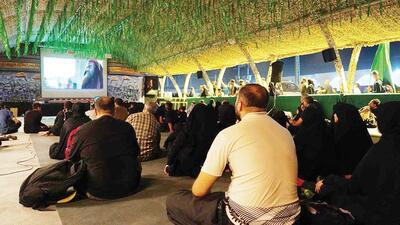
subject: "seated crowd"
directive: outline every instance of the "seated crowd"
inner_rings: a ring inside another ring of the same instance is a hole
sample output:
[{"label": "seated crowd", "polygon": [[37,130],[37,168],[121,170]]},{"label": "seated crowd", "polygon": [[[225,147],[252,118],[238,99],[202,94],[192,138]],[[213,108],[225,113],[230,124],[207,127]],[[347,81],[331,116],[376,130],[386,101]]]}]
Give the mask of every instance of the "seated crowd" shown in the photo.
[{"label": "seated crowd", "polygon": [[[265,87],[255,84],[247,84],[238,89],[235,106],[226,101],[221,103],[210,100],[209,105],[202,102],[174,110],[171,102],[159,105],[152,102],[141,105],[131,105],[128,110],[120,98],[96,97],[91,110],[87,111],[82,103],[65,102],[63,110],[58,113],[54,126],[48,127],[41,123],[40,103],[33,103],[33,109],[25,114],[24,129],[25,133],[36,133],[60,135],[59,142],[52,145],[49,150],[50,158],[68,159],[74,162],[84,161],[87,168],[87,176],[76,188],[78,192],[89,198],[97,200],[118,198],[135,193],[139,185],[142,171],[141,162],[167,155],[167,163],[164,168],[164,173],[169,176],[189,176],[195,178],[191,191],[183,190],[172,194],[167,198],[166,207],[169,220],[175,224],[301,224],[300,214],[303,214],[301,192],[307,190],[315,193],[314,199],[323,201],[349,212],[356,224],[373,225],[400,225],[399,208],[397,204],[400,200],[400,154],[398,150],[400,133],[400,102],[381,103],[375,98],[365,107],[359,110],[355,106],[345,103],[334,104],[330,122],[326,119],[321,104],[308,95],[302,96],[297,114],[290,119],[281,111],[275,111],[271,117],[267,115],[267,105],[270,94]],[[16,132],[21,123],[0,103],[0,130],[2,134]],[[231,176],[230,186],[226,192],[211,192],[213,185],[225,173]],[[382,134],[381,140],[374,145],[366,127],[376,125]],[[160,132],[170,132],[162,151],[160,147]]]}]

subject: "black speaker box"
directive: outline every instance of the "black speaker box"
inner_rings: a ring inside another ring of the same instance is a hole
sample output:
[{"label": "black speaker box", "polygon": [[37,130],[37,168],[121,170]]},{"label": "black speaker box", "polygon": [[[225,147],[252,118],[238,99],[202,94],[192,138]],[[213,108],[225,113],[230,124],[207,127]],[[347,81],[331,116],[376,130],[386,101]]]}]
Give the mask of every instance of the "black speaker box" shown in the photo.
[{"label": "black speaker box", "polygon": [[201,71],[197,71],[197,77],[198,79],[202,79],[203,77],[203,72]]},{"label": "black speaker box", "polygon": [[337,57],[336,56],[334,48],[328,48],[330,49],[323,50],[322,53],[324,61],[324,62],[328,63],[326,62],[331,62],[335,60],[336,60]]},{"label": "black speaker box", "polygon": [[277,61],[271,64],[272,71],[271,74],[271,82],[274,82],[276,84],[277,82],[281,82],[282,75],[284,63],[283,61]]}]

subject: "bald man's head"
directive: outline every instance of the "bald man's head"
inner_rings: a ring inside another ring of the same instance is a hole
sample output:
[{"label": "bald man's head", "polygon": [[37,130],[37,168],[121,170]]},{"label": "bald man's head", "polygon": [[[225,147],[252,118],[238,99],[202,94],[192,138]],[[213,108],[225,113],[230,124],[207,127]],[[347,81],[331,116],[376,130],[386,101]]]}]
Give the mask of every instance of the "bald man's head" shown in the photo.
[{"label": "bald man's head", "polygon": [[248,84],[244,86],[239,90],[238,98],[244,105],[242,106],[247,107],[252,107],[262,109],[266,109],[267,107],[269,96],[267,90],[263,86],[256,84]]},{"label": "bald man's head", "polygon": [[97,112],[99,112],[98,114],[106,113],[114,115],[112,114],[114,114],[115,104],[114,106],[114,101],[113,99],[109,97],[103,96],[104,97],[100,97],[95,100],[95,108]]}]

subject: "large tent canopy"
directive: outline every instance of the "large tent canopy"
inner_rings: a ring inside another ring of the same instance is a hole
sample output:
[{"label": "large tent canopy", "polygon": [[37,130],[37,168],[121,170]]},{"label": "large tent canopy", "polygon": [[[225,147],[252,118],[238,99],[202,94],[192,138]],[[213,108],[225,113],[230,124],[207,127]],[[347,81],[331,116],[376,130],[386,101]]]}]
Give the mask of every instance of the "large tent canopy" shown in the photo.
[{"label": "large tent canopy", "polygon": [[329,47],[327,40],[327,31],[338,49],[377,44],[383,42],[400,40],[400,1],[394,0],[235,0],[17,0],[0,0],[0,51],[9,56],[13,54],[19,55],[28,54],[28,46],[34,54],[40,45],[62,51],[71,50],[82,56],[95,57],[103,57],[107,53],[111,54],[113,59],[123,62],[141,71],[159,75],[188,73],[200,70],[199,65],[205,70],[216,69],[248,62],[249,57],[255,61],[267,61],[292,56],[318,52]]}]

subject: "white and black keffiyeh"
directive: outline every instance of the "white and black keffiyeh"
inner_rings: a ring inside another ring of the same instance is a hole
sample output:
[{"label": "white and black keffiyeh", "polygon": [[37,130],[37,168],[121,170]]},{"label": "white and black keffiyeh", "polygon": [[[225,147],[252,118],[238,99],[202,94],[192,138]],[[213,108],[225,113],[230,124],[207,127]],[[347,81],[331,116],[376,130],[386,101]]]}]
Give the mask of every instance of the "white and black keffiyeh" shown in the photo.
[{"label": "white and black keffiyeh", "polygon": [[296,202],[280,206],[267,208],[249,207],[245,207],[238,204],[227,197],[224,200],[226,207],[226,211],[229,218],[233,224],[238,225],[292,225],[297,219],[300,213],[300,209],[299,202]]}]

